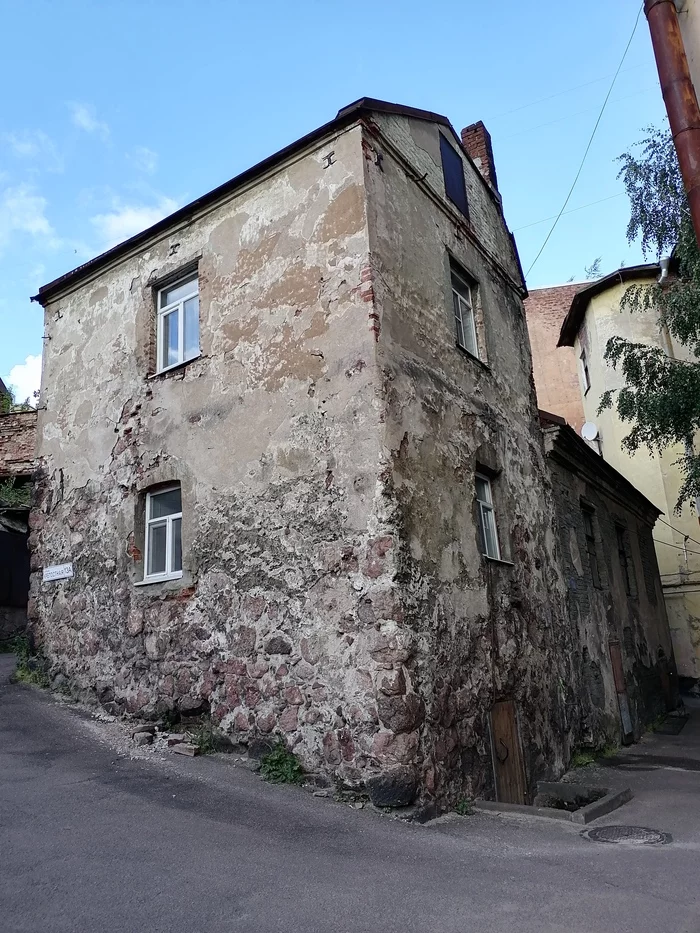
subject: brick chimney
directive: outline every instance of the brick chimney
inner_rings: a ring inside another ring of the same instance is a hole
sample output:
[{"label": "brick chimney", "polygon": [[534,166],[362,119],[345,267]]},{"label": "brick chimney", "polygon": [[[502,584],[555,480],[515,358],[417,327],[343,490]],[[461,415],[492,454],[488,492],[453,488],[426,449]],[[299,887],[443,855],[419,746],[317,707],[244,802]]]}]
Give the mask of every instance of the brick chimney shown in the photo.
[{"label": "brick chimney", "polygon": [[498,191],[498,186],[490,134],[480,120],[461,130],[462,143],[482,175],[495,191]]}]

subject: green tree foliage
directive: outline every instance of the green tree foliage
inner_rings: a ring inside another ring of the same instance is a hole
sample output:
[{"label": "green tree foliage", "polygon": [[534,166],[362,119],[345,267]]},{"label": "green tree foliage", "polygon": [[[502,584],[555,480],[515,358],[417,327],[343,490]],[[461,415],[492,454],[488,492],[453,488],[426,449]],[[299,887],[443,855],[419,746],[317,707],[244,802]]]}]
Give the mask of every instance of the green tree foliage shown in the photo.
[{"label": "green tree foliage", "polygon": [[[679,513],[685,502],[700,495],[700,458],[693,449],[693,439],[700,428],[700,254],[691,221],[688,204],[670,131],[651,127],[645,139],[620,157],[622,167],[618,176],[623,180],[631,205],[631,215],[627,230],[628,241],[640,239],[644,256],[667,257],[672,253],[674,274],[661,283],[629,286],[623,297],[620,308],[633,313],[653,313],[658,316],[664,350],[616,336],[608,340],[604,358],[622,373],[626,385],[618,391],[604,393],[599,410],[615,406],[621,419],[632,426],[623,443],[631,453],[644,446],[657,451],[680,443],[686,452],[678,462],[684,478],[676,508]],[[671,336],[685,348],[691,359],[676,359],[672,349]]]}]

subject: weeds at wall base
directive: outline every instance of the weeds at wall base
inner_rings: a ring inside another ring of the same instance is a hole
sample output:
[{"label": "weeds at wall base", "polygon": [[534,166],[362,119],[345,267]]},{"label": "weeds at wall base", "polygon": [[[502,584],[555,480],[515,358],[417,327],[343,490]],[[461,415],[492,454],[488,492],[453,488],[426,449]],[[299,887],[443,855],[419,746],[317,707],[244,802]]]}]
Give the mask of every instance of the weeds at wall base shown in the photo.
[{"label": "weeds at wall base", "polygon": [[270,783],[287,784],[301,784],[304,779],[304,773],[298,758],[286,748],[284,743],[280,741],[272,751],[262,757],[260,771],[261,776]]}]

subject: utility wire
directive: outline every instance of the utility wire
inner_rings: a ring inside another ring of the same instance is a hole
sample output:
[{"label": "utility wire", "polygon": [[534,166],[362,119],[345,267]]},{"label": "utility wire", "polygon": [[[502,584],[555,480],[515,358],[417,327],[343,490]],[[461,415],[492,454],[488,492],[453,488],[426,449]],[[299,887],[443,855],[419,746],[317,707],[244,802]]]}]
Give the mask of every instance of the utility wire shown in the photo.
[{"label": "utility wire", "polygon": [[[496,114],[488,120],[495,119],[515,113],[536,105],[573,92],[603,81],[612,76],[611,74],[607,74],[582,84],[578,85],[535,100],[506,111]],[[641,62],[625,69],[620,73],[628,72],[645,66],[646,62]]]},{"label": "utility wire", "polygon": [[659,517],[657,520],[673,530],[678,534],[682,536],[684,539],[692,541],[700,546],[700,541],[696,539],[689,535],[687,535],[679,529],[676,528],[672,525],[663,519]]},{"label": "utility wire", "polygon": [[[577,207],[564,212],[564,215],[579,211],[585,208],[617,198],[622,197],[626,192],[620,192],[617,194],[606,197]],[[553,215],[535,222],[532,222],[514,229],[512,232],[515,233],[519,231],[548,221],[554,219],[554,215]]]},{"label": "utility wire", "polygon": [[643,7],[640,6],[633,29],[611,83],[594,126],[575,177],[563,204],[539,251],[527,271],[525,280],[543,252],[554,230],[568,203],[581,174],[582,170],[607,104],[630,47],[636,31]]},{"label": "utility wire", "polygon": [[653,538],[652,540],[656,543],[664,545],[684,552],[688,554],[700,555],[700,551],[690,550],[681,546],[675,545],[668,542],[663,541],[659,539]]},{"label": "utility wire", "polygon": [[[557,118],[539,124],[528,126],[515,132],[499,138],[499,140],[506,140],[516,138],[543,128],[551,126],[558,123],[563,122],[596,109],[595,107],[589,107],[576,112],[571,112]],[[621,102],[652,90],[661,88],[659,84],[655,83],[624,96],[610,100],[608,103],[610,105]]]}]

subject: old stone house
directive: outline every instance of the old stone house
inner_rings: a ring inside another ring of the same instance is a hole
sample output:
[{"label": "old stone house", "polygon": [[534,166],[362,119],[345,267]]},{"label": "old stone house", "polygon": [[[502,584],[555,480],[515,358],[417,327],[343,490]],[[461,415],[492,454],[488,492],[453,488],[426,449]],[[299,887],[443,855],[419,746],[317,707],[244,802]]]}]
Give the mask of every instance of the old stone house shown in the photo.
[{"label": "old stone house", "polygon": [[603,355],[610,336],[617,335],[658,348],[679,359],[689,359],[689,351],[671,336],[653,311],[637,315],[621,309],[621,300],[628,287],[653,284],[662,273],[659,263],[625,267],[591,282],[531,292],[525,303],[532,346],[536,388],[540,405],[561,415],[578,430],[583,422],[588,422],[594,448],[659,510],[660,516],[653,534],[678,672],[685,686],[691,686],[700,680],[700,593],[695,581],[700,568],[700,542],[697,508],[687,502],[678,515],[674,511],[682,480],[678,461],[684,452],[681,446],[657,452],[642,448],[631,454],[622,443],[632,427],[619,419],[615,408],[598,412],[602,393],[622,387],[625,376],[606,362]]},{"label": "old stone house", "polygon": [[[519,260],[504,220],[488,135],[480,123],[457,135],[446,118],[430,112],[364,99],[341,110],[334,120],[119,246],[40,289],[46,328],[39,448],[41,462],[32,539],[32,631],[53,665],[81,692],[118,711],[152,717],[171,711],[206,712],[237,741],[281,734],[306,766],[354,782],[389,773],[403,795],[451,801],[463,794],[497,793],[502,799],[525,800],[537,779],[560,772],[581,734],[580,683],[574,631],[566,622],[564,582],[558,561],[552,495],[534,393]],[[45,580],[45,568],[71,563],[71,578]]]},{"label": "old stone house", "polygon": [[673,649],[653,541],[655,523],[661,511],[597,453],[561,418],[541,411],[547,457],[552,480],[560,558],[566,583],[568,619],[576,634],[576,667],[580,674],[581,744],[593,747],[637,740],[647,725],[676,705],[677,686]]}]

